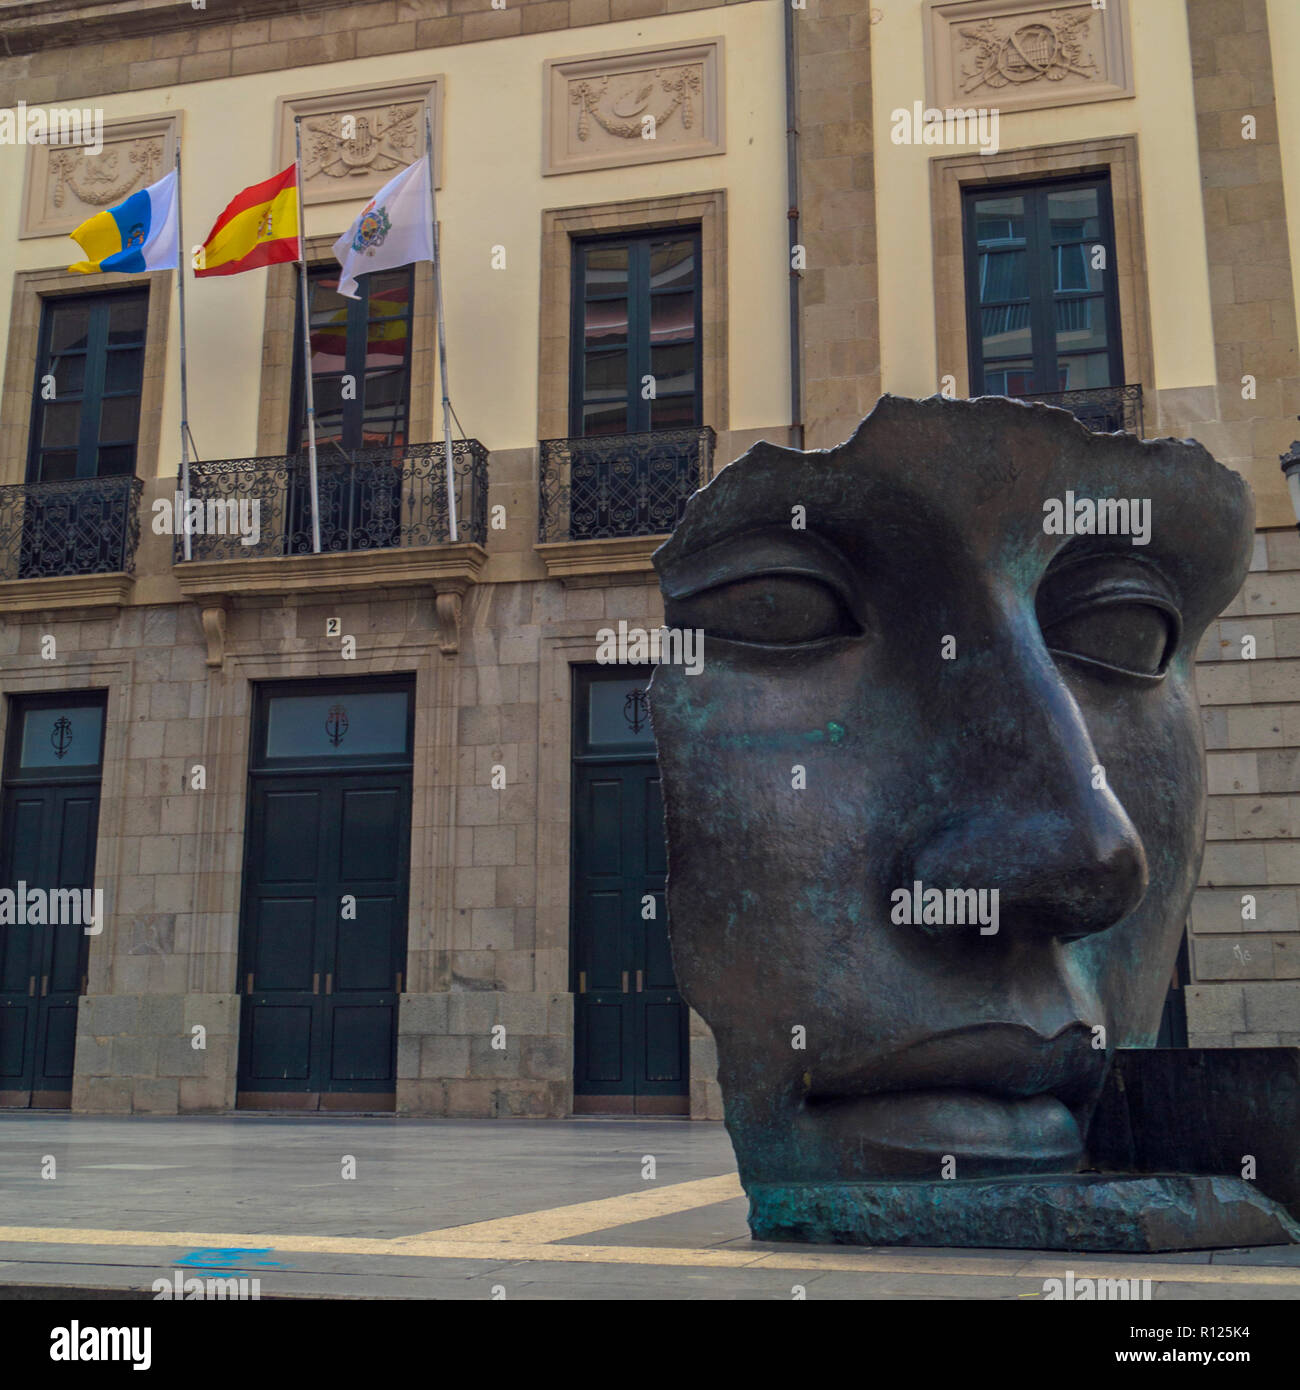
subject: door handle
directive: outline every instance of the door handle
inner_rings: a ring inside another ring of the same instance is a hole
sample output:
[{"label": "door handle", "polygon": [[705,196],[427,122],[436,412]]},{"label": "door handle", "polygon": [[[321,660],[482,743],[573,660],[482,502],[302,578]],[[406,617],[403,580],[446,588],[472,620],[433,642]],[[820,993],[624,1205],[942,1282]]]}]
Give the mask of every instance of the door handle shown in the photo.
[{"label": "door handle", "polygon": [[313,975],[312,992],[314,996],[319,993],[319,972],[314,972]]},{"label": "door handle", "polygon": [[643,992],[643,971],[639,968],[636,972],[636,992]]},{"label": "door handle", "polygon": [[579,984],[578,991],[581,995],[587,993],[586,975],[586,971],[579,971]]},{"label": "door handle", "polygon": [[35,993],[36,979],[36,975],[29,976],[29,997],[34,997]]},{"label": "door handle", "polygon": [[395,992],[400,995],[402,993],[403,977],[403,972],[399,971],[396,974],[396,988]]},{"label": "door handle", "polygon": [[42,976],[41,991],[41,997],[46,997],[48,986],[48,974]]},{"label": "door handle", "polygon": [[332,994],[332,972],[328,972],[326,975],[325,992],[326,996]]},{"label": "door handle", "polygon": [[246,976],[246,993],[251,995],[254,991],[254,973],[250,971]]},{"label": "door handle", "polygon": [[622,973],[622,992],[625,993],[629,992],[628,988],[629,984],[629,972],[625,969]]}]

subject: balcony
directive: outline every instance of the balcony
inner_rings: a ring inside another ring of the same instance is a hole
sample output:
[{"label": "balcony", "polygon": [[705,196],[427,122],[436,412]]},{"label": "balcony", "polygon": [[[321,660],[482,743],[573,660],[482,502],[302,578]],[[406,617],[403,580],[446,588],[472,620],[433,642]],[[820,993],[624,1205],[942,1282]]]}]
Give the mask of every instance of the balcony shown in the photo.
[{"label": "balcony", "polygon": [[661,540],[675,528],[691,495],[709,480],[715,436],[710,427],[546,440],[540,443],[538,549],[550,575],[574,586],[601,582],[612,575],[643,575],[651,570],[650,556]]},{"label": "balcony", "polygon": [[182,591],[201,606],[209,639],[209,664],[220,665],[225,611],[236,596],[351,591],[360,588],[411,588],[435,593],[444,653],[457,650],[460,598],[486,560],[488,452],[478,440],[463,440],[452,444],[458,540],[450,542],[444,445],[436,443],[343,452],[333,445],[319,448],[317,468],[320,552],[313,552],[310,472],[307,454],[194,462],[190,467],[190,502],[202,508],[191,520],[190,560],[184,560],[184,536],[178,521],[174,543],[175,574]]},{"label": "balcony", "polygon": [[1017,399],[1061,407],[1070,411],[1089,429],[1099,433],[1128,432],[1143,438],[1143,398],[1141,385],[1123,385],[1107,387],[1021,395]]},{"label": "balcony", "polygon": [[124,603],[132,585],[140,527],[139,508],[143,485],[141,479],[126,475],[0,486],[0,606],[12,611],[28,611],[49,606],[104,606]]},{"label": "balcony", "polygon": [[[358,451],[345,456],[321,447],[317,465],[321,554],[421,548],[449,543],[449,530],[444,445],[430,444]],[[191,562],[313,555],[309,460],[304,454],[197,462],[190,465],[190,498],[203,505],[202,530],[191,535]],[[452,444],[459,539],[484,545],[487,532],[487,450],[475,439]],[[240,534],[241,518],[249,519],[256,501],[256,535]],[[175,562],[184,563],[184,536],[175,535]]]}]

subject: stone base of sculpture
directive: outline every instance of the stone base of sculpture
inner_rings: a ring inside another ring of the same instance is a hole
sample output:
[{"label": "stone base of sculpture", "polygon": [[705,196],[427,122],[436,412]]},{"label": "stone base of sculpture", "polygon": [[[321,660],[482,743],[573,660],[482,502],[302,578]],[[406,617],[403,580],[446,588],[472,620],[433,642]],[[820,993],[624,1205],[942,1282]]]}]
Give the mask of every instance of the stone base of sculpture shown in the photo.
[{"label": "stone base of sculpture", "polygon": [[755,1184],[749,1188],[751,1234],[758,1240],[885,1246],[963,1247],[1137,1253],[1300,1243],[1300,1227],[1283,1208],[1238,1178],[1170,1174],[1156,1175],[1063,1174],[931,1182],[907,1181],[854,1184]]},{"label": "stone base of sculpture", "polygon": [[748,1184],[751,1231],[755,1239],[832,1244],[997,1248],[1139,1253],[1300,1243],[1300,1161],[1293,1138],[1300,1129],[1300,1048],[1117,1049],[1088,1133],[1088,1167],[1100,1171],[942,1180]]}]

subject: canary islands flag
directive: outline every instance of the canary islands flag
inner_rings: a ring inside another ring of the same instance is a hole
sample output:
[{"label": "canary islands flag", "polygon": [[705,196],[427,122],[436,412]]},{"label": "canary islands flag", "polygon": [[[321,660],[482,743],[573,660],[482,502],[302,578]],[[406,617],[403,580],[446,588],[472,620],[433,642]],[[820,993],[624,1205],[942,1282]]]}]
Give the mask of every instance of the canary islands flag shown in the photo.
[{"label": "canary islands flag", "polygon": [[237,274],[258,267],[297,260],[299,255],[299,233],[297,199],[297,164],[270,178],[247,188],[235,196],[217,220],[204,244],[201,258],[193,271],[197,277]]},{"label": "canary islands flag", "polygon": [[69,266],[70,271],[84,273],[117,271],[132,272],[175,269],[178,265],[177,196],[177,175],[174,169],[156,183],[131,195],[120,204],[97,213],[70,233],[88,259]]}]

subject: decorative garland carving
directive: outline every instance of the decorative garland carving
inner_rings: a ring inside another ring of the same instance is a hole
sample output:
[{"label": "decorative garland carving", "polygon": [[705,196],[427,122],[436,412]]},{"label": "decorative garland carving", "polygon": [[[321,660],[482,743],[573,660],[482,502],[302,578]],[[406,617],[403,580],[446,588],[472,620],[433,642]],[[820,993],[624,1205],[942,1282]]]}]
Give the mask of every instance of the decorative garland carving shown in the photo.
[{"label": "decorative garland carving", "polygon": [[[97,157],[87,156],[79,149],[53,150],[49,157],[52,205],[62,209],[67,189],[84,205],[103,207],[118,201],[137,188],[155,182],[162,162],[163,140],[152,136],[107,149]],[[126,174],[119,176],[119,156],[125,152],[130,167]]]},{"label": "decorative garland carving", "polygon": [[651,114],[656,130],[680,108],[683,128],[690,130],[694,121],[693,99],[699,95],[703,86],[702,67],[697,64],[633,75],[631,83],[615,93],[609,103],[609,115],[599,109],[608,94],[609,76],[579,79],[570,85],[570,103],[579,107],[578,138],[583,141],[589,138],[591,118],[610,135],[626,139],[642,137],[644,117],[657,87],[671,99],[660,114]]},{"label": "decorative garland carving", "polygon": [[1020,24],[987,20],[973,28],[960,28],[963,50],[976,49],[973,65],[962,69],[963,94],[985,87],[993,90],[1040,81],[1058,82],[1071,75],[1091,80],[1098,70],[1085,46],[1093,14],[1057,10]]},{"label": "decorative garland carving", "polygon": [[355,115],[355,132],[346,139],[343,134],[343,116],[352,113],[338,112],[303,120],[307,134],[304,151],[304,183],[317,175],[338,179],[388,173],[412,162],[416,156],[416,147],[423,144],[422,103],[393,105],[382,111]]}]

